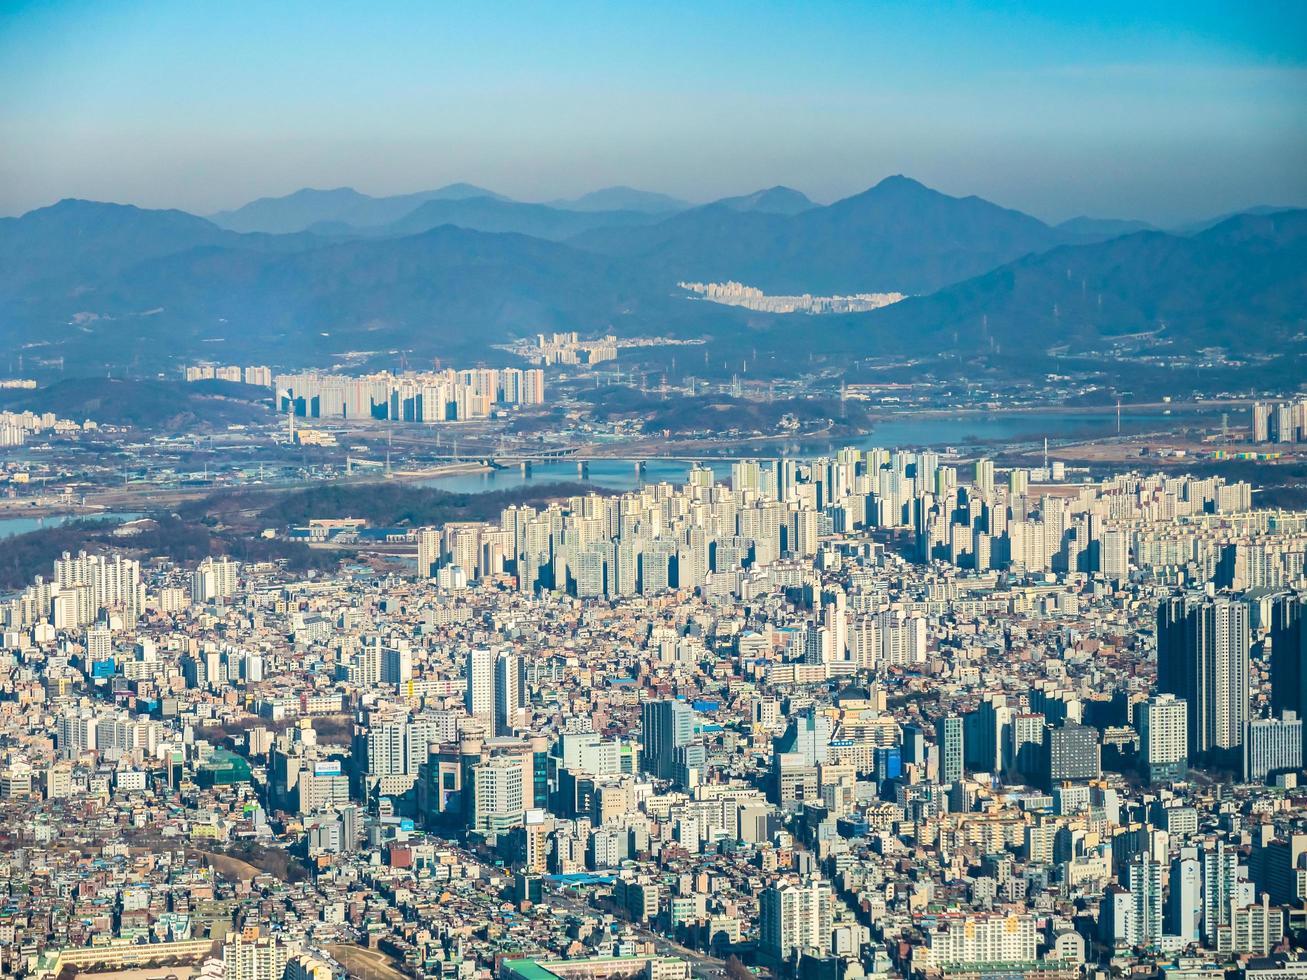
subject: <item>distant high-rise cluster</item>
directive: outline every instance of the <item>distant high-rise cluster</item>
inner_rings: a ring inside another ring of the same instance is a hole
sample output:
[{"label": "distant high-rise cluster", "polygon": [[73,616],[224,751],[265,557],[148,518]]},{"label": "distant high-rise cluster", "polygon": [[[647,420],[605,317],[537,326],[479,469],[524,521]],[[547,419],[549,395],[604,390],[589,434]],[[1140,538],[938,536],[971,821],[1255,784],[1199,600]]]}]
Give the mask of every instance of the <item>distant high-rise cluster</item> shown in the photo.
[{"label": "distant high-rise cluster", "polygon": [[237,564],[229,559],[205,558],[191,576],[191,597],[193,602],[202,604],[211,601],[230,597],[235,594],[237,579]]},{"label": "distant high-rise cluster", "polygon": [[74,556],[66,552],[54,564],[52,580],[39,579],[22,593],[0,605],[0,624],[23,628],[46,621],[55,629],[83,627],[90,624],[103,615],[121,623],[136,622],[145,607],[145,592],[139,562],[116,555],[110,558],[82,553]]},{"label": "distant high-rise cluster", "polygon": [[534,345],[521,352],[531,363],[543,365],[590,365],[617,359],[617,338],[611,334],[592,341],[580,340],[576,331],[550,334],[538,334]]},{"label": "distant high-rise cluster", "polygon": [[496,405],[529,406],[544,404],[544,378],[542,369],[479,368],[395,375],[385,372],[358,377],[311,372],[278,375],[275,380],[280,412],[292,411],[302,417],[336,419],[371,419],[414,422],[431,422],[486,418]]},{"label": "distant high-rise cluster", "polygon": [[849,295],[815,296],[810,294],[794,295],[767,295],[760,289],[732,281],[721,283],[679,282],[678,287],[698,294],[710,302],[741,307],[762,312],[819,314],[865,312],[893,304],[905,298],[905,294],[895,292],[861,293]]},{"label": "distant high-rise cluster", "polygon": [[218,380],[263,387],[271,387],[273,382],[273,374],[268,366],[242,366],[195,365],[185,368],[185,381],[190,382],[209,380]]},{"label": "distant high-rise cluster", "polygon": [[1307,396],[1293,401],[1255,402],[1253,408],[1252,439],[1257,443],[1288,444],[1298,442],[1307,442]]},{"label": "distant high-rise cluster", "polygon": [[52,432],[56,434],[74,434],[84,431],[93,431],[98,428],[97,423],[89,420],[83,423],[57,417],[54,413],[14,412],[0,412],[0,448],[23,446],[29,436],[44,432]]},{"label": "distant high-rise cluster", "polygon": [[419,562],[424,577],[455,566],[461,583],[515,571],[520,588],[553,587],[583,598],[657,593],[706,585],[713,591],[739,595],[752,576],[784,574],[785,559],[815,556],[819,537],[875,528],[913,532],[922,560],[943,560],[961,568],[1094,573],[1125,581],[1137,567],[1176,585],[1212,582],[1227,588],[1282,587],[1302,580],[1307,538],[1307,516],[1251,510],[1250,486],[1221,479],[1130,475],[1075,487],[1073,492],[1029,492],[1029,470],[1010,470],[1006,487],[996,488],[992,463],[980,460],[973,483],[959,484],[957,467],[942,465],[938,453],[844,449],[834,459],[743,461],[733,464],[730,488],[715,483],[711,470],[695,468],[686,486],[652,485],[620,498],[577,497],[540,511],[525,506],[507,509],[499,526],[451,522],[440,532],[424,532]]}]

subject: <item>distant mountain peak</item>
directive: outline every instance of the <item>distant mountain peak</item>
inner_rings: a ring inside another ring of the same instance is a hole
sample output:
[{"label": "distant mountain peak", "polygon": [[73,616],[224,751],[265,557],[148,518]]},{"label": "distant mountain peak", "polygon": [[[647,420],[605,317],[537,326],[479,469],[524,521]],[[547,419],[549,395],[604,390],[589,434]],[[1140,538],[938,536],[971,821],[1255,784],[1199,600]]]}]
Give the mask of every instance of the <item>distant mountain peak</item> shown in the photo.
[{"label": "distant mountain peak", "polygon": [[932,202],[937,203],[965,200],[979,201],[984,199],[974,197],[970,198],[956,198],[928,186],[915,179],[899,174],[895,174],[884,178],[865,190],[835,202],[832,206],[836,208],[852,203],[860,203],[880,205],[886,203],[896,203],[906,206],[914,206]]},{"label": "distant mountain peak", "polygon": [[599,189],[571,199],[562,199],[546,202],[550,207],[581,211],[636,211],[648,213],[673,213],[686,210],[691,207],[689,203],[662,193],[646,191],[623,185],[616,185]]},{"label": "distant mountain peak", "polygon": [[739,211],[753,211],[785,215],[793,215],[816,207],[815,203],[800,191],[781,185],[777,185],[745,195],[721,199],[713,203]]},{"label": "distant mountain peak", "polygon": [[17,219],[3,219],[28,222],[69,221],[97,221],[136,222],[147,224],[167,223],[217,229],[212,223],[205,219],[177,209],[157,209],[143,208],[133,204],[106,202],[77,198],[63,198],[53,204],[31,210]]},{"label": "distant mountain peak", "polygon": [[915,179],[901,174],[894,174],[884,178],[871,187],[868,192],[924,192],[934,195],[947,196]]},{"label": "distant mountain peak", "polygon": [[442,199],[455,200],[471,198],[488,198],[499,201],[509,201],[513,199],[475,184],[460,181],[447,184],[422,195],[432,199]]},{"label": "distant mountain peak", "polygon": [[928,189],[923,183],[915,179],[900,173],[886,176],[874,186],[879,187],[908,186],[919,188]]},{"label": "distant mountain peak", "polygon": [[53,204],[40,208],[33,209],[26,214],[84,211],[103,211],[119,210],[126,212],[137,212],[147,210],[136,205],[113,202],[106,202],[71,197],[60,199]]},{"label": "distant mountain peak", "polygon": [[[303,187],[283,197],[292,198],[317,195],[322,196],[337,195],[342,196],[365,197],[370,196],[364,194],[349,186],[343,186],[332,188],[319,188]],[[276,200],[272,196],[258,199],[261,200]]]}]

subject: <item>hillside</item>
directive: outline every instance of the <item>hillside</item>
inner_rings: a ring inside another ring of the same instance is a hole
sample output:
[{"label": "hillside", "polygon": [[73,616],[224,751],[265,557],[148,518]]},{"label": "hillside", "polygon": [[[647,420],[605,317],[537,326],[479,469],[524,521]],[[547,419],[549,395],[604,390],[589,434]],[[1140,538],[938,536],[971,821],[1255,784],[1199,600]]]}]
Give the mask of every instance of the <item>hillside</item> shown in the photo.
[{"label": "hillside", "polygon": [[974,197],[952,198],[905,177],[889,177],[862,194],[793,214],[763,213],[722,202],[688,211],[651,227],[602,229],[577,236],[573,243],[600,253],[629,258],[668,281],[687,279],[706,281],[737,280],[772,293],[846,293],[880,291],[926,293],[983,272],[1028,253],[1045,250],[1066,241],[1068,237],[1029,216]]},{"label": "hillside", "polygon": [[142,261],[200,247],[238,247],[260,251],[291,251],[316,244],[316,240],[305,236],[242,235],[220,228],[205,219],[177,210],[145,210],[134,206],[68,199],[14,218],[0,218],[0,299],[11,301],[25,289],[35,284],[44,290],[63,290],[78,293]]},{"label": "hillside", "polygon": [[[284,256],[239,249],[194,249],[136,265],[90,296],[62,299],[47,308],[45,324],[29,320],[28,333],[94,363],[114,358],[154,365],[161,356],[200,351],[207,357],[313,364],[344,350],[406,349],[423,355],[484,357],[488,344],[536,331],[568,329],[596,332],[628,323],[623,329],[698,331],[704,318],[730,322],[732,315],[685,303],[632,269],[602,257],[543,240],[519,235],[496,235],[443,226],[417,236],[345,242]],[[74,324],[67,322],[76,309],[94,309],[100,319]],[[155,311],[151,316],[133,315],[141,309]]]},{"label": "hillside", "polygon": [[1181,354],[1212,345],[1240,354],[1273,354],[1301,346],[1307,319],[1307,210],[1261,216],[1241,215],[1190,239],[1160,232],[1142,232],[1096,244],[1063,247],[1022,259],[965,282],[864,315],[862,322],[885,339],[902,336],[921,346],[996,348],[1017,359],[1022,351],[1093,350],[1123,343],[1168,347]]},{"label": "hillside", "polygon": [[202,521],[161,513],[152,514],[148,523],[137,525],[129,537],[119,535],[117,522],[89,519],[25,533],[6,539],[0,551],[0,590],[18,589],[31,583],[33,576],[49,573],[52,563],[64,553],[84,550],[93,554],[119,554],[144,560],[162,555],[180,564],[193,564],[209,556],[227,555],[240,562],[284,561],[290,571],[330,571],[335,569],[341,556],[337,551],[313,549],[304,543],[266,539],[241,531],[220,531],[207,526]]},{"label": "hillside", "polygon": [[[259,512],[262,523],[277,526],[301,525],[315,518],[329,518],[347,515],[365,520],[374,527],[440,525],[452,521],[497,519],[506,507],[517,505],[538,505],[570,496],[603,492],[583,483],[549,483],[511,489],[473,493],[455,493],[435,488],[390,483],[361,485],[327,485],[294,492]],[[242,496],[239,490],[213,498],[191,509],[201,513],[224,507],[224,496],[240,501]]]},{"label": "hillside", "polygon": [[194,428],[199,422],[219,426],[267,421],[270,409],[270,389],[216,381],[194,383],[108,378],[70,378],[38,389],[5,392],[0,400],[0,407],[17,411],[52,412],[79,422],[88,419],[105,424],[166,431]]},{"label": "hillside", "polygon": [[107,316],[131,322],[112,329],[118,336],[141,329],[161,312],[148,296],[120,297],[123,301],[111,301],[112,285],[138,267],[173,256],[203,250],[232,250],[269,257],[317,247],[322,240],[309,235],[240,234],[222,229],[204,219],[176,210],[147,210],[131,206],[76,200],[65,200],[12,219],[0,219],[0,315],[9,345],[36,347],[53,357],[71,354],[75,360],[93,362],[98,370],[106,363],[131,363],[111,344],[101,352],[98,337],[105,332]]},{"label": "hillside", "polygon": [[599,416],[608,419],[625,418],[642,422],[644,433],[653,434],[665,431],[676,437],[707,429],[719,431],[733,427],[743,431],[775,432],[783,419],[795,426],[827,428],[831,431],[856,430],[869,424],[869,414],[865,403],[851,401],[842,403],[838,398],[794,397],[763,401],[719,394],[706,398],[643,392],[624,386],[606,386],[583,394],[579,399],[591,404]]}]

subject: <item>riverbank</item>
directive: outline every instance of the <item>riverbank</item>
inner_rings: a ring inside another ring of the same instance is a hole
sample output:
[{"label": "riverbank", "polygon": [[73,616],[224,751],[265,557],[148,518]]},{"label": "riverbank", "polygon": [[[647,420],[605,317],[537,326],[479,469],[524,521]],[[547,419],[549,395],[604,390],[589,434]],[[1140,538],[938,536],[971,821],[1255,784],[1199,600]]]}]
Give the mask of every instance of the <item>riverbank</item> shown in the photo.
[{"label": "riverbank", "polygon": [[84,505],[75,506],[53,499],[46,503],[19,498],[0,498],[0,521],[19,518],[34,520],[61,518],[66,522],[130,512],[135,516],[205,498],[224,491],[233,491],[251,495],[271,495],[289,493],[319,485],[335,484],[358,485],[393,482],[415,482],[490,473],[494,469],[480,462],[467,462],[398,471],[387,474],[379,469],[344,475],[328,480],[283,481],[274,483],[224,484],[178,487],[121,487],[86,493]]}]

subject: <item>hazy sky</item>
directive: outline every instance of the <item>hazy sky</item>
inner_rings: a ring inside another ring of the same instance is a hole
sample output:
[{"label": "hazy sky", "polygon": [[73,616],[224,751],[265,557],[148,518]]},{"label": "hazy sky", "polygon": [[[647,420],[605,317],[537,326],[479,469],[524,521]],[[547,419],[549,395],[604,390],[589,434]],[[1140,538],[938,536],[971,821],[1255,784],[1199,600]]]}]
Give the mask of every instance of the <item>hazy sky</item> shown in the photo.
[{"label": "hazy sky", "polygon": [[1173,222],[1258,203],[1307,204],[1307,2],[1235,2],[855,3],[654,3],[216,2],[0,2],[0,213],[13,214],[71,196],[207,212],[303,187],[351,186],[373,194],[412,191],[464,179],[522,199],[549,199],[620,182],[700,201],[783,182],[824,201],[853,193],[892,173],[905,173],[952,194],[977,194],[1052,220],[1083,213]]}]

